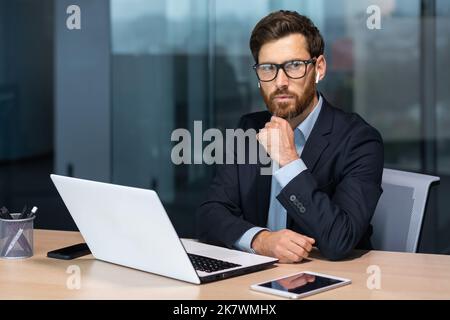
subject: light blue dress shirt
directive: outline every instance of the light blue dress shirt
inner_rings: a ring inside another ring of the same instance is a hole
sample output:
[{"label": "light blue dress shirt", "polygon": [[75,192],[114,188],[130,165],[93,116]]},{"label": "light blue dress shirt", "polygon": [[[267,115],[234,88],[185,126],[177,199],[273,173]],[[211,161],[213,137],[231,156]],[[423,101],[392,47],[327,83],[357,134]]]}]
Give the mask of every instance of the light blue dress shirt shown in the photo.
[{"label": "light blue dress shirt", "polygon": [[[276,197],[287,184],[295,177],[307,168],[302,159],[296,159],[280,169],[278,163],[273,162],[273,172],[271,185],[270,203],[267,224],[267,228],[253,227],[246,232],[238,239],[234,245],[237,249],[248,252],[254,253],[254,251],[251,247],[251,242],[256,234],[263,230],[278,231],[286,228],[287,213],[285,209],[281,204]],[[319,101],[308,116],[294,131],[294,140],[299,157],[300,157],[307,140],[320,113],[322,106],[323,97],[319,94]]]}]

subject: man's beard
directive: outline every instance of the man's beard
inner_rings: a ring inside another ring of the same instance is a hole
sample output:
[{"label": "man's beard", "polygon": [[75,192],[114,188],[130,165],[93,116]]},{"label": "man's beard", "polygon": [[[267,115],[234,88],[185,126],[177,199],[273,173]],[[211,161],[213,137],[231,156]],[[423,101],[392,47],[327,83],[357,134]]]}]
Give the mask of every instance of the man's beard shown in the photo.
[{"label": "man's beard", "polygon": [[[309,81],[306,85],[303,93],[301,97],[294,93],[284,89],[278,89],[268,97],[263,91],[263,98],[268,108],[269,112],[276,116],[280,117],[287,120],[297,117],[301,114],[309,107],[313,100],[316,93],[316,87],[314,81]],[[288,95],[294,97],[293,102],[276,102],[275,97],[279,95]]]}]

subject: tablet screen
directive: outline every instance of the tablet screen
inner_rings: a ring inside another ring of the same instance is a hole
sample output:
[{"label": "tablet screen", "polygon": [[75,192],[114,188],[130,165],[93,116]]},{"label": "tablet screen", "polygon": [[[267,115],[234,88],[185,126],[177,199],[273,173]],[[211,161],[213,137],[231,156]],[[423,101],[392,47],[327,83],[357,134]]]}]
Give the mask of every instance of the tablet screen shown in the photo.
[{"label": "tablet screen", "polygon": [[267,282],[260,285],[260,286],[298,294],[304,293],[340,283],[344,281],[339,280],[316,275],[307,273],[300,273],[295,275],[273,281]]}]

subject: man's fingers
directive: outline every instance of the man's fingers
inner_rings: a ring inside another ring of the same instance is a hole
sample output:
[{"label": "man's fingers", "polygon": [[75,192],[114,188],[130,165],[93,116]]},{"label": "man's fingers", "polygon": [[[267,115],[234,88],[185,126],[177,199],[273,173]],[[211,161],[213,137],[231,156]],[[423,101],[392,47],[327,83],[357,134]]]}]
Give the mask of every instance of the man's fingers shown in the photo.
[{"label": "man's fingers", "polygon": [[311,238],[302,235],[287,229],[279,231],[272,234],[275,236],[272,240],[271,249],[272,255],[278,258],[281,263],[288,263],[299,262],[308,257],[310,252],[312,248]]},{"label": "man's fingers", "polygon": [[262,129],[258,132],[260,133],[257,133],[256,137],[258,141],[259,141],[267,136],[267,131],[266,129]]},{"label": "man's fingers", "polygon": [[312,250],[312,243],[308,239],[304,237],[303,239],[304,243],[303,247],[309,252]]},{"label": "man's fingers", "polygon": [[270,121],[273,122],[280,124],[285,124],[283,123],[288,122],[282,118],[276,116],[272,116]]},{"label": "man's fingers", "polygon": [[[305,248],[292,241],[289,241],[286,246],[287,250],[288,250],[293,253],[297,256],[303,258],[307,258],[309,253]],[[301,260],[296,260],[298,261],[302,260],[300,259]]]},{"label": "man's fingers", "polygon": [[291,239],[291,241],[295,242],[298,245],[304,248],[309,252],[312,250],[312,245],[314,244],[315,240],[306,236],[301,235],[297,233],[293,233]]},{"label": "man's fingers", "polygon": [[315,243],[315,239],[314,238],[310,238],[310,237],[305,236],[303,237],[307,238],[312,245]]},{"label": "man's fingers", "polygon": [[281,127],[290,127],[289,122],[282,118],[274,116],[272,116],[271,119],[270,123],[273,123],[280,126]]},{"label": "man's fingers", "polygon": [[266,123],[264,128],[267,129],[278,129],[280,128],[280,124],[272,122],[268,122]]},{"label": "man's fingers", "polygon": [[[281,241],[273,247],[273,255],[279,259],[281,263],[288,263],[297,262],[302,260],[302,258],[301,254],[297,254],[297,250],[292,242],[284,240],[285,241]],[[291,248],[288,247],[291,246]]]},{"label": "man's fingers", "polygon": [[310,242],[302,236],[299,234],[294,233],[290,238],[290,240],[297,245],[305,249],[306,251],[310,252],[312,248],[312,246]]},{"label": "man's fingers", "polygon": [[301,239],[296,238],[298,239],[291,239],[291,240],[295,245],[300,247],[304,249],[305,251],[309,253],[312,250],[312,246],[309,241],[299,238]]},{"label": "man's fingers", "polygon": [[283,249],[285,250],[283,250],[279,253],[283,260],[289,263],[298,262],[302,260],[302,256],[300,256],[294,252],[286,248]]}]

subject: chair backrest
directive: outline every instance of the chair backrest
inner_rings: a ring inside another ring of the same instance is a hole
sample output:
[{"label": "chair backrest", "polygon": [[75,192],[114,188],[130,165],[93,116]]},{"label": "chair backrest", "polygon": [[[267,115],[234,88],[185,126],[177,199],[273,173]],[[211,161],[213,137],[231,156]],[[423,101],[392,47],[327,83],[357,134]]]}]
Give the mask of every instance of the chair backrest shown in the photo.
[{"label": "chair backrest", "polygon": [[409,252],[417,252],[419,238],[429,190],[431,184],[440,180],[439,177],[396,170],[388,169],[384,169],[383,173],[382,184],[383,192],[381,196],[372,219],[373,233],[371,238],[372,244],[375,250],[379,250]]}]

